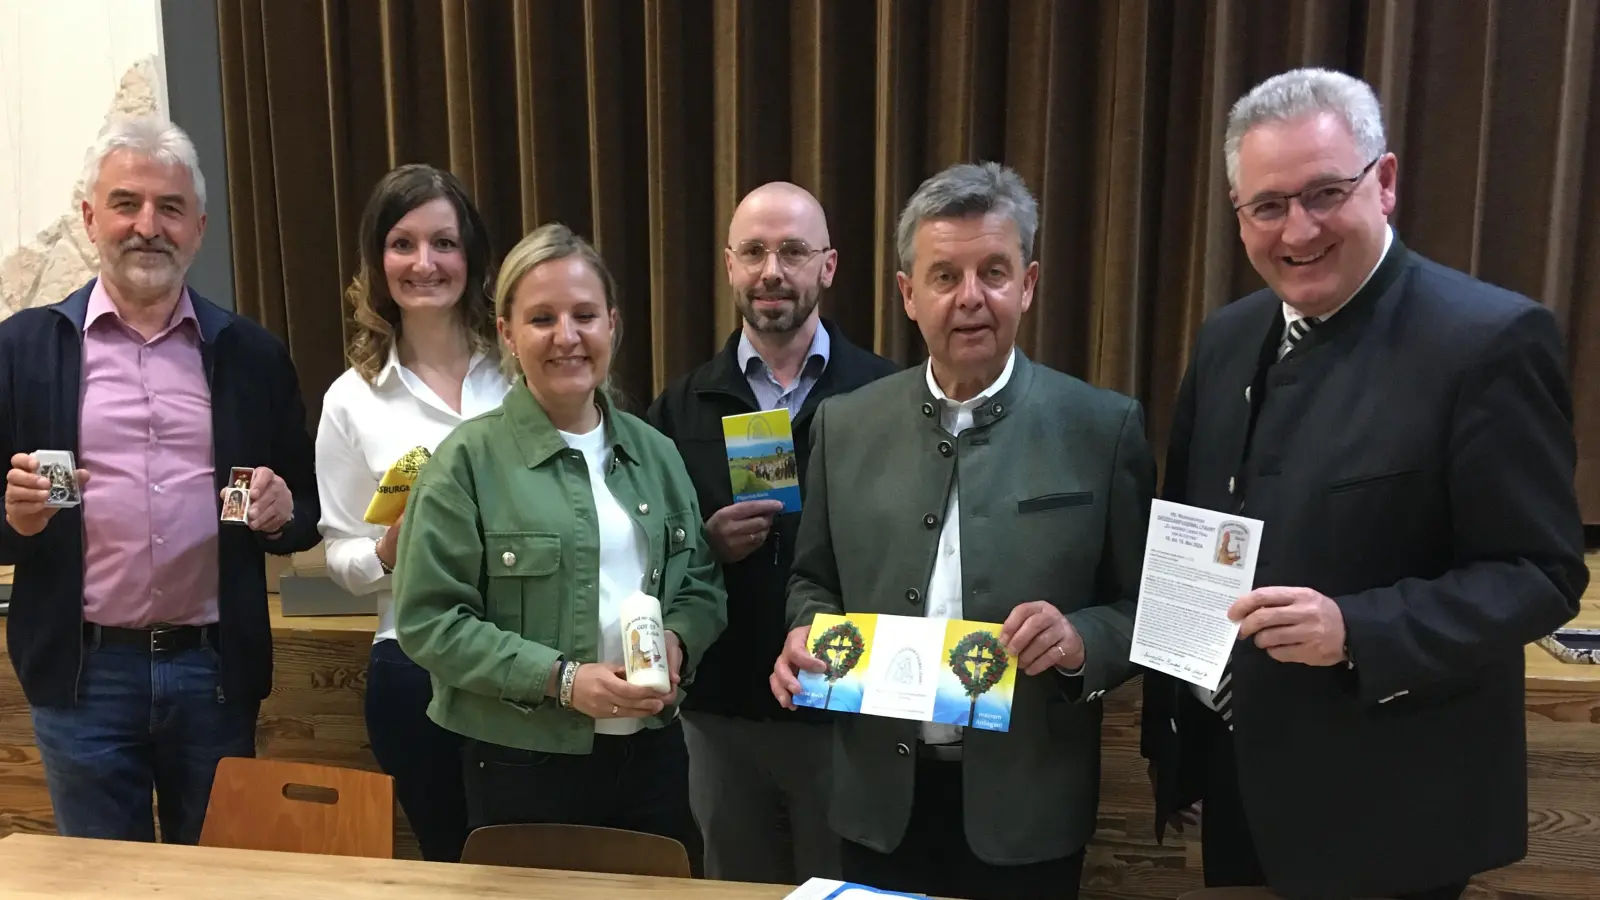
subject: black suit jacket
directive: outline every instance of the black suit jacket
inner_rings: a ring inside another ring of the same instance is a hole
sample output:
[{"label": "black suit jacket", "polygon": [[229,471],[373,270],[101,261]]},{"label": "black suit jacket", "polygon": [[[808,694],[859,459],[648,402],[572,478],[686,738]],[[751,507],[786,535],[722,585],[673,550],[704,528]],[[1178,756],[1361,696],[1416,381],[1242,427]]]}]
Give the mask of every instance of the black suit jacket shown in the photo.
[{"label": "black suit jacket", "polygon": [[[1243,801],[1267,879],[1281,893],[1311,898],[1386,895],[1451,883],[1522,858],[1527,846],[1523,646],[1570,620],[1588,580],[1574,486],[1575,446],[1561,341],[1552,315],[1538,304],[1412,254],[1397,240],[1367,286],[1280,363],[1275,356],[1284,325],[1279,297],[1263,290],[1220,310],[1204,326],[1182,386],[1172,432],[1163,497],[1265,521],[1255,584],[1311,587],[1336,600],[1344,617],[1353,667],[1280,664],[1247,641],[1234,649],[1234,742]],[[1179,700],[1188,685],[1146,672],[1143,751],[1157,766],[1158,821],[1199,796],[1180,761],[1200,737],[1185,711],[1210,712]]]}]

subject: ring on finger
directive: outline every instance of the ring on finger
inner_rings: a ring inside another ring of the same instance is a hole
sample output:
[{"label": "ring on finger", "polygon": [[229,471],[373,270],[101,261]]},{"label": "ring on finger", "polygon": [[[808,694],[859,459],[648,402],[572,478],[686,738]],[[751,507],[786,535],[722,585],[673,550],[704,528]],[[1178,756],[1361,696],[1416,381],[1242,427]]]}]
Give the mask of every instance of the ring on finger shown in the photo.
[{"label": "ring on finger", "polygon": [[619,713],[619,706],[613,705],[611,708],[611,715],[616,717]]}]

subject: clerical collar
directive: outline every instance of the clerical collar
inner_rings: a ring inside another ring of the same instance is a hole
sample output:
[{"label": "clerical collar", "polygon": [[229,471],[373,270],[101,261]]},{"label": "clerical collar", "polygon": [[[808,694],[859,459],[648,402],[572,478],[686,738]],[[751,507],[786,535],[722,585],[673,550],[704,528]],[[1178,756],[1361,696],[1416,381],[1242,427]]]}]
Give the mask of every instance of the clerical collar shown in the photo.
[{"label": "clerical collar", "polygon": [[[1345,307],[1371,280],[1387,257],[1393,244],[1394,234],[1392,226],[1386,226],[1384,246],[1379,258],[1367,275],[1352,294],[1331,311],[1315,318],[1318,323],[1325,322]],[[1306,317],[1284,301],[1282,308],[1286,328],[1293,323]]]}]

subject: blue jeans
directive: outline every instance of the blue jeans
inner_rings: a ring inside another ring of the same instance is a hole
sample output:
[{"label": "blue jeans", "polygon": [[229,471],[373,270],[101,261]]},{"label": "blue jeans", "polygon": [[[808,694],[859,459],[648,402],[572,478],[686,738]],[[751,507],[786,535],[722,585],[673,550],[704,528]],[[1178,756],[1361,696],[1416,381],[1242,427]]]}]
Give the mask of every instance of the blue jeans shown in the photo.
[{"label": "blue jeans", "polygon": [[154,842],[153,790],[164,843],[197,844],[218,760],[228,756],[254,757],[258,702],[222,701],[217,654],[209,646],[176,652],[153,654],[143,648],[124,646],[86,648],[76,708],[32,708],[32,719],[60,835]]}]

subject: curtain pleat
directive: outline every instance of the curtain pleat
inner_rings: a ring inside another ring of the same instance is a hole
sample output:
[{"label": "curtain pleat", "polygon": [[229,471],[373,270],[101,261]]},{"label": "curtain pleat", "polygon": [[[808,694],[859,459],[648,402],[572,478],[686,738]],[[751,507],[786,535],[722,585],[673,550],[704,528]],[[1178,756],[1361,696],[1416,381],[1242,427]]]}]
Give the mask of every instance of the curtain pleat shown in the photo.
[{"label": "curtain pleat", "polygon": [[1592,0],[1450,0],[1195,0],[872,0],[218,0],[238,306],[288,340],[314,415],[322,392],[343,368],[341,291],[357,267],[356,226],[371,185],[394,164],[419,160],[452,169],[471,189],[501,254],[534,226],[559,219],[594,241],[618,276],[625,329],[614,380],[640,406],[669,380],[709,357],[738,323],[721,260],[728,221],[741,195],[766,180],[794,180],[821,198],[841,263],[823,309],[855,340],[908,364],[926,354],[896,290],[895,217],[921,179],[955,161],[998,158],[1018,168],[1040,200],[1040,291],[1019,335],[1023,350],[1050,365],[1141,399],[1157,449],[1165,443],[1174,394],[1204,316],[1261,284],[1240,249],[1220,148],[1228,107],[1250,84],[1293,65],[1329,65],[1369,79],[1385,105],[1391,146],[1401,157],[1396,230],[1419,252],[1545,302],[1566,331],[1579,435],[1580,490],[1589,522],[1600,522],[1600,120],[1594,115],[1600,14]]}]

